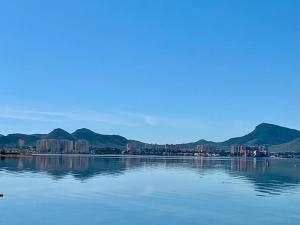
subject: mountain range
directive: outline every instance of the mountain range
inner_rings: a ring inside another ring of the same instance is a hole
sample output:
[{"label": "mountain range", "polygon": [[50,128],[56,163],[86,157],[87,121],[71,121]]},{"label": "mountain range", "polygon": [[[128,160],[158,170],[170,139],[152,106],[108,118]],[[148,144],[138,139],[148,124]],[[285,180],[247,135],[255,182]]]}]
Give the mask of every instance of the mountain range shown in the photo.
[{"label": "mountain range", "polygon": [[[267,145],[276,151],[288,151],[288,149],[292,149],[300,151],[300,131],[276,125],[266,123],[262,123],[255,127],[253,131],[243,136],[229,139],[223,142],[213,142],[202,139],[198,141],[189,143],[179,144],[184,147],[194,147],[199,144],[213,144],[223,146],[229,146],[233,144],[258,145]],[[85,128],[79,129],[72,133],[69,133],[63,129],[57,128],[52,131],[48,134],[33,134],[31,135],[15,133],[17,134],[0,135],[0,146],[6,145],[11,146],[16,145],[19,139],[23,139],[25,141],[25,145],[35,145],[37,140],[42,139],[61,139],[74,140],[81,139],[89,141],[91,146],[101,148],[107,147],[114,148],[124,148],[127,143],[134,143],[139,146],[144,146],[145,143],[134,140],[129,140],[122,136],[118,135],[105,135],[97,133]]]}]

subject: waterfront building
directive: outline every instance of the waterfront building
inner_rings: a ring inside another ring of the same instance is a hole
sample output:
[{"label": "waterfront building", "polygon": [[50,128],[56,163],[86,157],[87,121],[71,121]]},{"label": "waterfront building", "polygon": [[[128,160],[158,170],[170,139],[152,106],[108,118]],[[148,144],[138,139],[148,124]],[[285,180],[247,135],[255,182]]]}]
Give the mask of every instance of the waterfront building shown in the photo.
[{"label": "waterfront building", "polygon": [[131,154],[135,154],[136,153],[138,149],[136,144],[134,143],[127,143],[125,149],[126,152]]},{"label": "waterfront building", "polygon": [[76,141],[60,139],[42,139],[37,141],[36,146],[36,151],[39,153],[61,154],[70,154],[89,153],[89,144],[87,141],[83,140],[76,140]]},{"label": "waterfront building", "polygon": [[85,140],[76,140],[78,141],[74,141],[74,147],[75,153],[89,153],[89,142]]},{"label": "waterfront building", "polygon": [[19,138],[18,141],[18,146],[19,148],[23,148],[25,146],[25,142],[24,139]]},{"label": "waterfront building", "polygon": [[261,145],[254,146],[238,145],[231,145],[231,155],[238,156],[250,156],[259,157],[268,156],[269,154],[267,146]]},{"label": "waterfront building", "polygon": [[196,152],[199,153],[203,154],[210,153],[214,153],[218,150],[217,149],[216,145],[212,144],[199,144],[201,145],[197,145],[196,148]]},{"label": "waterfront building", "polygon": [[165,146],[165,150],[168,152],[172,152],[173,150],[173,152],[180,151],[180,145],[172,144],[166,144]]},{"label": "waterfront building", "polygon": [[160,150],[164,150],[165,148],[165,146],[164,145],[154,144],[145,144],[144,147],[145,149]]},{"label": "waterfront building", "polygon": [[231,155],[237,155],[239,152],[239,145],[231,145],[231,150],[230,151]]}]

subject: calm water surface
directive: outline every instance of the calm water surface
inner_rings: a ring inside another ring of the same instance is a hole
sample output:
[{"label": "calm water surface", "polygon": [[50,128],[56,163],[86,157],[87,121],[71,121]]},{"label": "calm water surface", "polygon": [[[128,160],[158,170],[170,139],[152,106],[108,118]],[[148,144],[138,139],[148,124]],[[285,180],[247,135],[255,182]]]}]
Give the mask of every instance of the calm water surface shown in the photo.
[{"label": "calm water surface", "polygon": [[219,158],[168,158],[146,157],[114,157],[80,156],[35,156],[24,158],[6,158],[0,160],[0,193],[4,193],[4,198],[0,198],[0,224],[7,225],[36,224],[40,225],[49,224],[75,225],[80,224],[92,225],[96,224],[127,225],[180,225],[216,224],[245,225],[251,224],[276,225],[300,225],[300,160],[290,159],[257,159]]}]

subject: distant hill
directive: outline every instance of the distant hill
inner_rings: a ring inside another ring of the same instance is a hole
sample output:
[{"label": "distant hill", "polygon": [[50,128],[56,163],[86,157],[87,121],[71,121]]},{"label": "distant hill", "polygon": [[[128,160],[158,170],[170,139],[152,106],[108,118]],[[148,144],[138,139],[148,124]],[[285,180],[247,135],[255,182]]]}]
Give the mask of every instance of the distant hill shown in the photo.
[{"label": "distant hill", "polygon": [[124,137],[117,135],[104,135],[96,133],[88,129],[84,128],[76,130],[72,135],[73,137],[77,139],[81,139],[89,141],[90,145],[93,146],[100,147],[104,147],[123,148],[128,142],[128,140]]},{"label": "distant hill", "polygon": [[198,141],[184,144],[181,144],[187,147],[194,147],[201,144],[212,144],[222,146],[229,146],[233,144],[256,145],[270,145],[268,146],[282,144],[293,140],[300,137],[300,131],[293,129],[287,128],[280,126],[266,123],[262,123],[255,127],[255,129],[250,133],[240,137],[235,137],[223,142],[215,142],[209,141],[202,139]]},{"label": "distant hill", "polygon": [[71,140],[75,140],[75,139],[71,134],[64,130],[59,128],[55,129],[47,135],[43,136],[41,136],[41,138],[50,139],[62,139]]},{"label": "distant hill", "polygon": [[[102,148],[106,147],[123,149],[129,141],[124,137],[117,135],[104,135],[96,133],[88,129],[84,128],[76,130],[75,132],[71,134],[61,128],[57,128],[52,131],[48,134],[34,134],[30,135],[22,134],[10,134],[6,136],[0,136],[0,145],[13,146],[17,145],[19,139],[23,139],[25,141],[25,145],[29,145],[34,146],[36,145],[36,141],[40,139],[55,139],[76,140],[80,139],[87,140],[91,146]],[[140,141],[135,143],[141,143]]]},{"label": "distant hill", "polygon": [[180,145],[186,148],[194,148],[198,145],[205,144],[209,144],[218,145],[218,143],[212,141],[208,141],[203,139],[201,139],[195,142],[185,143]]},{"label": "distant hill", "polygon": [[[125,147],[127,143],[133,143],[139,147],[144,147],[145,143],[134,140],[129,140],[119,135],[105,135],[97,133],[85,128],[79,129],[72,133],[69,133],[63,129],[57,128],[52,131],[48,134],[34,134],[30,135],[24,134],[11,134],[4,136],[0,136],[0,146],[7,145],[13,146],[17,145],[19,139],[23,139],[25,141],[25,145],[29,145],[34,146],[39,139],[59,139],[76,140],[81,139],[89,141],[90,145],[94,147],[105,148],[103,147],[117,148],[121,149]],[[193,148],[200,144],[213,144],[221,146],[229,146],[233,144],[258,145],[268,145],[270,146],[277,145],[281,146],[275,147],[273,149],[286,148],[287,146],[291,149],[298,149],[291,146],[297,146],[297,142],[292,142],[290,141],[300,138],[300,131],[266,123],[262,123],[256,127],[253,131],[248,134],[241,137],[232,138],[223,142],[213,142],[202,139],[195,142],[180,144],[181,147],[188,148]],[[279,145],[281,144],[289,142],[291,142],[290,145]]]},{"label": "distant hill", "polygon": [[275,145],[285,143],[293,140],[300,137],[300,131],[283,127],[276,125],[265,123],[261,123],[263,124],[258,125],[253,131],[246,135],[241,137],[232,138],[220,144],[225,145],[238,144],[255,145]]},{"label": "distant hill", "polygon": [[269,148],[270,152],[300,152],[300,138],[298,138],[296,139],[291,141],[283,144],[275,145],[274,145]]}]

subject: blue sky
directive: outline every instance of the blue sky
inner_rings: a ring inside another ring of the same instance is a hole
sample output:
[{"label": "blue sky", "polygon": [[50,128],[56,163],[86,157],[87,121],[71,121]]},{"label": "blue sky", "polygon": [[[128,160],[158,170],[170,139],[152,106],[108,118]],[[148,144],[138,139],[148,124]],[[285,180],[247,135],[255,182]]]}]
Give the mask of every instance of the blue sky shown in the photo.
[{"label": "blue sky", "polygon": [[235,0],[185,1],[129,1],[80,1],[76,0],[64,1],[15,1],[5,0],[0,2],[0,133],[5,134],[14,132],[33,133],[47,133],[58,126],[71,132],[78,128],[86,127],[103,134],[119,134],[129,138],[155,143],[179,143],[205,139],[220,141],[249,132],[259,123],[268,122],[293,128],[300,129],[299,22],[299,1],[254,0],[244,1]]}]

